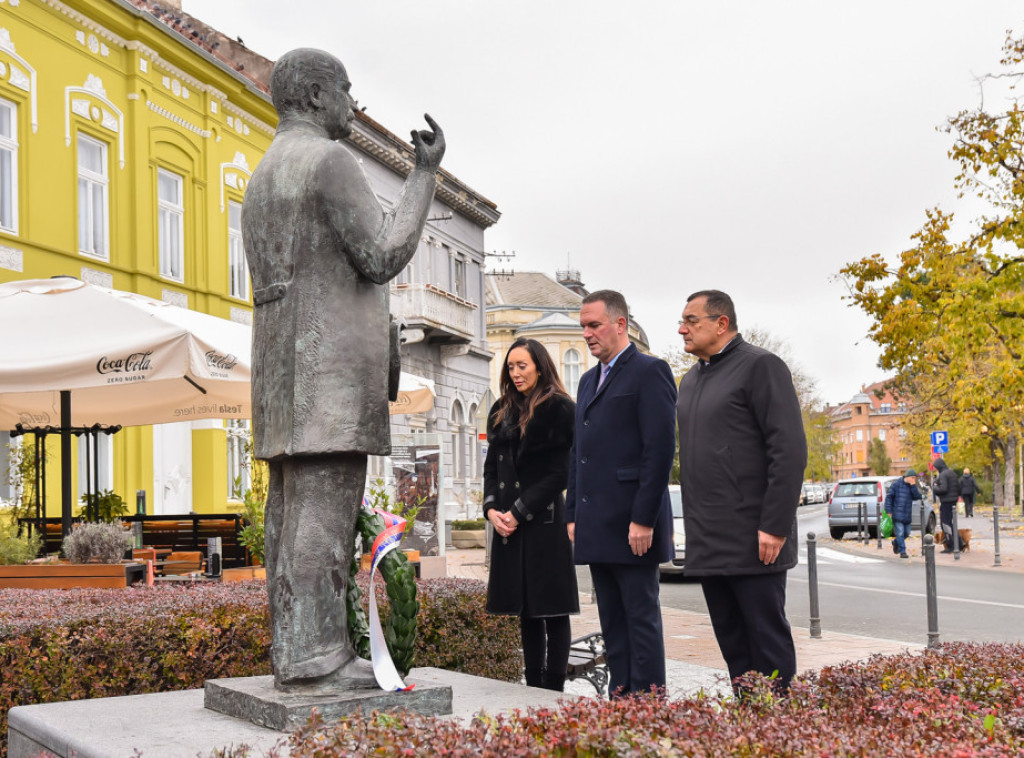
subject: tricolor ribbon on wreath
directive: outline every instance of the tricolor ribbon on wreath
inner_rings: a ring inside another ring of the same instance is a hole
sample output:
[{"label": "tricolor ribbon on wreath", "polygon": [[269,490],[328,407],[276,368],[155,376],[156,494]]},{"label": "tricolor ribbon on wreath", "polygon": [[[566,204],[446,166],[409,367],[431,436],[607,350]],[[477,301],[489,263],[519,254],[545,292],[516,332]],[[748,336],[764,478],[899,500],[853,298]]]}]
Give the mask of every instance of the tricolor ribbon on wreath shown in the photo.
[{"label": "tricolor ribbon on wreath", "polygon": [[374,585],[374,581],[380,561],[390,552],[398,547],[404,533],[406,523],[405,519],[375,507],[373,511],[383,519],[385,528],[375,539],[371,551],[372,559],[369,589],[369,614],[371,661],[376,680],[382,689],[392,691],[402,691],[411,690],[415,685],[406,686],[396,669],[388,649],[380,621]]}]

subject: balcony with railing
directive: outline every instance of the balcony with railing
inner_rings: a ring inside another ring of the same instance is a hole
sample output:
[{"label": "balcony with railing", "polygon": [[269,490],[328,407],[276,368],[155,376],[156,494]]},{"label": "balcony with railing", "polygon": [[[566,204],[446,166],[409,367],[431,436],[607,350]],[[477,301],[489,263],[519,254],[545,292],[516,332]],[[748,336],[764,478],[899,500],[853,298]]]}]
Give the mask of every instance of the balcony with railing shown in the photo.
[{"label": "balcony with railing", "polygon": [[476,333],[477,305],[447,292],[432,284],[393,284],[391,288],[391,312],[410,329],[422,329],[430,341],[446,343],[464,343],[472,341]]}]

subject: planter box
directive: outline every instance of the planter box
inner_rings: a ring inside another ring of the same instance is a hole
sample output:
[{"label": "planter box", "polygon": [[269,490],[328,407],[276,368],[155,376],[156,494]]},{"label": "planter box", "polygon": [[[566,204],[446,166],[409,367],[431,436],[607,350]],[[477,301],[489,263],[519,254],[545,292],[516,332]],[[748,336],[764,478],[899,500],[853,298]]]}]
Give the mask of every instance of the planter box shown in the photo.
[{"label": "planter box", "polygon": [[226,568],[222,570],[221,582],[236,582],[257,579],[261,579],[266,580],[266,566],[248,566],[246,567]]},{"label": "planter box", "polygon": [[486,547],[486,530],[455,530],[453,529],[451,533],[451,540],[454,547],[459,549],[472,548],[482,548]]},{"label": "planter box", "polygon": [[32,564],[5,566],[0,566],[0,589],[57,589],[80,588],[123,588],[133,583],[144,580],[146,567],[141,563],[97,564]]}]

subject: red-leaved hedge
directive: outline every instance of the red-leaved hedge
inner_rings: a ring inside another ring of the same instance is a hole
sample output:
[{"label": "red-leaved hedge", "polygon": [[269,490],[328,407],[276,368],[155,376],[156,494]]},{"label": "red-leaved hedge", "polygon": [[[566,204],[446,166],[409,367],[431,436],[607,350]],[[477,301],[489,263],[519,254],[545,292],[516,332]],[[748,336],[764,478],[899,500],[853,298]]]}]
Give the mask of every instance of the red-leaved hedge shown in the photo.
[{"label": "red-leaved hedge", "polygon": [[[255,581],[224,584],[211,583],[182,587],[132,587],[121,590],[0,590],[0,756],[7,756],[7,711],[16,705],[200,688],[206,679],[270,674],[269,655],[270,633],[265,582]],[[448,579],[418,582],[420,608],[416,665],[438,667],[513,681],[519,677],[518,624],[515,618],[490,616],[484,612],[485,584],[476,580]],[[383,584],[378,587],[382,617],[387,615]],[[366,597],[367,575],[357,577]],[[496,641],[485,654],[481,639]]]},{"label": "red-leaved hedge", "polygon": [[[386,755],[564,757],[696,756],[758,758],[866,756],[1004,757],[1024,755],[1024,645],[953,644],[921,653],[881,657],[806,674],[795,681],[788,698],[775,699],[768,682],[755,677],[748,680],[752,694],[744,699],[706,697],[669,701],[646,695],[612,702],[591,698],[563,702],[558,709],[536,709],[511,715],[482,715],[466,724],[443,719],[399,714],[351,717],[329,727],[312,722],[292,735],[289,744],[291,758]],[[242,756],[243,751],[226,751],[219,756]]]}]

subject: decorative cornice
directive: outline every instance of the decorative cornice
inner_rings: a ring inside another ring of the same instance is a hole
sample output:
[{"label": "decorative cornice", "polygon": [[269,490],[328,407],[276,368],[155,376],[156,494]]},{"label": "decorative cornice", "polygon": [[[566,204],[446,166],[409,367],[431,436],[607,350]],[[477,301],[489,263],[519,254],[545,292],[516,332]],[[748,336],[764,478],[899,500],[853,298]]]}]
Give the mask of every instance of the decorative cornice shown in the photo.
[{"label": "decorative cornice", "polygon": [[156,104],[151,100],[147,100],[146,105],[148,109],[180,126],[181,126],[204,138],[209,138],[213,132],[206,130],[192,123],[164,108]]},{"label": "decorative cornice", "polygon": [[127,47],[127,41],[94,21],[83,14],[71,8],[59,0],[40,0],[44,5],[48,5],[64,15],[105,39],[109,42],[120,47]]},{"label": "decorative cornice", "polygon": [[[50,7],[111,43],[128,50],[138,51],[141,55],[148,59],[157,67],[179,79],[193,90],[204,93],[214,100],[220,101],[225,109],[243,118],[268,135],[273,136],[274,128],[227,101],[227,94],[220,90],[199,80],[163,58],[156,50],[139,41],[124,39],[81,13],[71,8],[59,0],[39,0]],[[208,138],[210,132],[184,122],[182,125]],[[174,120],[173,114],[161,113]]]}]

